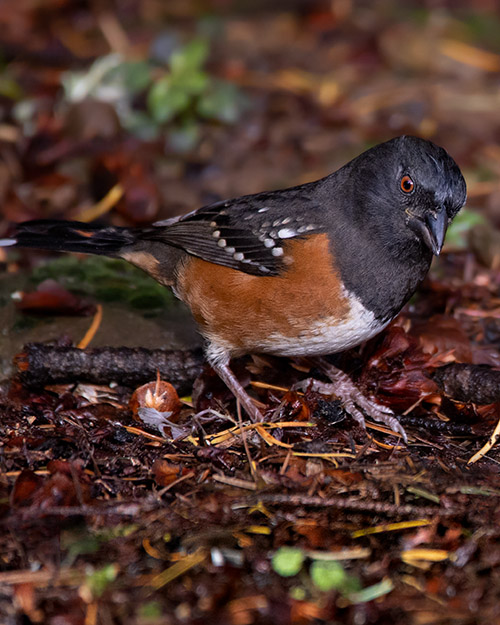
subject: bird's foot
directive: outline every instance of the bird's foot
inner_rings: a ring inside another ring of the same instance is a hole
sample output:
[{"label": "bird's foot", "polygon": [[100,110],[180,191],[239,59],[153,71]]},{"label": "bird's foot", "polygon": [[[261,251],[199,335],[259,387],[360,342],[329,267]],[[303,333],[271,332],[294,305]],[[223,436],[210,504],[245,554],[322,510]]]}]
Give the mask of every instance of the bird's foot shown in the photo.
[{"label": "bird's foot", "polygon": [[[315,380],[306,380],[293,387],[298,388],[311,387],[321,394],[337,396],[342,402],[345,410],[366,430],[366,425],[364,413],[376,421],[384,424],[397,433],[407,442],[406,432],[390,409],[365,396],[355,385],[346,373],[338,369],[323,359],[318,359],[317,364],[331,381],[327,383]],[[212,366],[221,379],[232,392],[250,418],[252,422],[264,422],[264,416],[252,399],[245,390],[227,363],[212,363]]]},{"label": "bird's foot", "polygon": [[312,389],[322,394],[329,395],[335,395],[341,400],[347,413],[355,419],[362,427],[366,429],[366,425],[364,413],[376,421],[384,424],[392,430],[400,435],[406,443],[408,442],[406,432],[397,419],[391,409],[378,403],[373,399],[366,397],[355,385],[346,373],[338,369],[323,359],[316,363],[331,381],[327,383],[315,380],[304,381],[312,385]]}]

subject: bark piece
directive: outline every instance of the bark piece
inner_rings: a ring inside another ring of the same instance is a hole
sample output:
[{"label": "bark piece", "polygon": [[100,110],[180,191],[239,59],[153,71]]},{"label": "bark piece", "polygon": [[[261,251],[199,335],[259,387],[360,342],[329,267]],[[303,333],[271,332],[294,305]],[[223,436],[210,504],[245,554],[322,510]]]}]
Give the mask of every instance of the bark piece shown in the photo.
[{"label": "bark piece", "polygon": [[48,384],[79,382],[87,382],[95,384],[107,384],[115,382],[125,386],[135,387],[155,379],[159,369],[161,379],[168,380],[181,395],[191,391],[193,381],[201,372],[204,360],[202,350],[150,350],[143,348],[132,348],[124,347],[118,348],[106,347],[82,350],[75,347],[58,346],[35,343],[24,345],[23,352],[16,356],[15,361],[21,383],[29,387],[42,387]]},{"label": "bark piece", "polygon": [[488,404],[500,401],[500,371],[492,368],[488,365],[479,365],[459,363],[453,363],[436,369],[432,376],[433,379],[446,394],[452,398],[462,402],[470,402],[478,404]]}]

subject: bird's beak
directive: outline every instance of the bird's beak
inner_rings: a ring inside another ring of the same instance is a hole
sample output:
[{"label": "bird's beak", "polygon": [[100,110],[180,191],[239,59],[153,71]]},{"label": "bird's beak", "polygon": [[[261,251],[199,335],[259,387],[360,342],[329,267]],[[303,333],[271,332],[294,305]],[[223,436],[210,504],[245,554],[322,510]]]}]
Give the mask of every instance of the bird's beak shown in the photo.
[{"label": "bird's beak", "polygon": [[448,217],[445,207],[441,206],[435,213],[429,213],[423,218],[412,215],[409,224],[416,233],[420,235],[425,243],[431,250],[434,255],[438,256],[442,249],[447,228],[448,222]]}]

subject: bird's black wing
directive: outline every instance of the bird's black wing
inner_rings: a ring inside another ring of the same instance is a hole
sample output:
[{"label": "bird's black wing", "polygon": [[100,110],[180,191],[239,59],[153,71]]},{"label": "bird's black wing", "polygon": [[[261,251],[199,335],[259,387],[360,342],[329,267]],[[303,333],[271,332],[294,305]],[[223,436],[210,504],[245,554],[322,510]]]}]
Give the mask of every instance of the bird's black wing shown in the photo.
[{"label": "bird's black wing", "polygon": [[177,220],[158,222],[149,230],[147,238],[162,241],[183,249],[188,253],[213,263],[240,270],[251,275],[277,275],[285,260],[283,244],[286,240],[325,231],[321,224],[321,210],[315,192],[317,182],[279,191],[246,196],[231,200],[219,202],[204,207]]}]

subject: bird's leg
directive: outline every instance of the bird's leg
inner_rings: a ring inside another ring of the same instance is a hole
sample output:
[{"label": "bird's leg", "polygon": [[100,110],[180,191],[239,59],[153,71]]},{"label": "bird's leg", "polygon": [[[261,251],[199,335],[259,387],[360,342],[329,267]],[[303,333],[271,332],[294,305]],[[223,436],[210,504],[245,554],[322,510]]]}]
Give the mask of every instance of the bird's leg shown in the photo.
[{"label": "bird's leg", "polygon": [[[319,367],[332,382],[326,383],[318,381],[313,381],[313,388],[321,393],[335,395],[341,399],[345,409],[362,427],[366,428],[365,418],[361,410],[374,420],[383,423],[396,432],[407,442],[407,436],[405,431],[390,409],[365,396],[355,385],[347,374],[332,365],[322,358],[314,359],[315,364]],[[229,366],[229,361],[219,361],[209,363],[214,370],[240,403],[253,422],[260,422],[264,420],[264,416],[239,381]]]},{"label": "bird's leg", "polygon": [[229,366],[229,362],[210,362],[211,366],[242,406],[253,422],[259,422],[264,421],[264,417],[235,375]]},{"label": "bird's leg", "polygon": [[322,358],[318,358],[313,361],[323,372],[330,379],[331,383],[313,382],[313,388],[321,393],[332,394],[336,395],[343,403],[345,410],[364,428],[366,428],[365,418],[361,410],[376,421],[383,423],[402,436],[405,442],[407,442],[407,436],[405,431],[390,409],[384,406],[379,404],[373,399],[367,397],[357,388],[348,375]]}]

